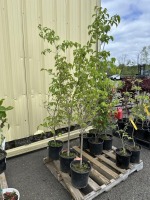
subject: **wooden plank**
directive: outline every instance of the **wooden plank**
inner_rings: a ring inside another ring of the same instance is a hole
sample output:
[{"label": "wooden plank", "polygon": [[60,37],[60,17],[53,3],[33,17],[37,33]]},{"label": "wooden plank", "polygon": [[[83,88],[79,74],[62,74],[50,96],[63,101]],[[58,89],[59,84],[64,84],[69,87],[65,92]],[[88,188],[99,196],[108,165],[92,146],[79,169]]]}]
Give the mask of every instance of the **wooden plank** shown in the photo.
[{"label": "wooden plank", "polygon": [[[19,155],[23,154],[37,150],[47,147],[48,142],[52,140],[53,140],[53,136],[52,138],[48,138],[40,141],[34,142],[30,144],[25,145],[18,147],[12,149],[6,150],[7,154],[7,158],[13,157]],[[73,131],[70,132],[70,140],[75,139],[79,137],[80,129]],[[68,140],[68,133],[63,134],[62,136],[58,136],[56,137],[58,140],[62,140],[64,142]],[[91,126],[90,126],[86,129],[87,131],[91,129]]]},{"label": "wooden plank", "polygon": [[109,183],[109,179],[108,179],[96,170],[92,167],[91,169],[90,176],[92,178],[95,180],[97,181],[95,182],[98,182],[100,184],[108,184]]},{"label": "wooden plank", "polygon": [[53,162],[46,162],[45,164],[46,166],[55,177],[64,187],[65,185],[63,183],[62,179],[59,172],[57,170]]},{"label": "wooden plank", "polygon": [[57,170],[59,170],[60,176],[62,177],[63,181],[63,182],[65,185],[65,186],[71,194],[75,200],[82,200],[83,198],[83,196],[79,189],[73,187],[71,183],[71,179],[69,175],[69,174],[61,172],[59,169],[60,167],[59,167],[60,165],[58,159],[57,161],[53,161],[55,166]]},{"label": "wooden plank", "polygon": [[98,155],[100,156],[97,156],[100,160],[104,162],[119,172],[124,173],[127,171],[123,169],[122,169],[118,167],[117,167],[115,163],[108,159],[103,155]]},{"label": "wooden plank", "polygon": [[45,164],[50,171],[61,184],[69,191],[74,198],[76,200],[82,200],[83,198],[83,196],[79,190],[75,188],[71,185],[71,180],[70,176],[66,173],[67,174],[60,172],[62,171],[58,171],[56,167],[56,164],[58,167],[58,163],[57,160],[54,164],[54,162],[46,162]]},{"label": "wooden plank", "polygon": [[109,151],[103,150],[103,153],[109,157],[115,160],[116,160],[116,155],[112,152],[114,151]]},{"label": "wooden plank", "polygon": [[64,181],[64,183],[73,197],[75,200],[82,200],[83,198],[83,196],[81,192],[79,192],[81,191],[73,187],[71,183],[71,179],[69,175],[66,173],[62,173],[61,171],[61,175]]},{"label": "wooden plank", "polygon": [[0,173],[0,185],[2,189],[7,188],[8,188],[8,187],[7,183],[6,178],[4,171],[1,175]]},{"label": "wooden plank", "polygon": [[101,186],[100,186],[94,181],[89,177],[88,181],[88,185],[95,191],[99,190],[100,188],[101,190]]},{"label": "wooden plank", "polygon": [[[85,158],[92,163],[99,167],[99,170],[107,177],[116,179],[118,176],[119,175],[107,167],[103,164],[101,163],[97,160],[88,154],[83,151],[83,157]],[[79,153],[80,153],[80,149],[76,146],[72,148]]]}]

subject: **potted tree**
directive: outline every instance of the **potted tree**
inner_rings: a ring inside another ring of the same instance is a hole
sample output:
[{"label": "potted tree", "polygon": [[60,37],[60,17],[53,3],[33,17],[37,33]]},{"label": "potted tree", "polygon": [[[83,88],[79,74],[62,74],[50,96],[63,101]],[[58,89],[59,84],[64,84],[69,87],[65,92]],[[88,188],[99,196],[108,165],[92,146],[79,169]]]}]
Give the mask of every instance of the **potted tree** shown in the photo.
[{"label": "potted tree", "polygon": [[[104,140],[103,147],[104,150],[110,150],[112,147],[112,139],[113,137],[111,132],[116,126],[116,122],[115,115],[116,111],[115,107],[119,102],[118,96],[116,95],[117,87],[119,87],[120,86],[119,81],[117,85],[114,85],[114,81],[110,80],[111,79],[106,79],[104,83],[103,81],[103,85],[101,85],[101,89],[105,92],[105,96],[103,98],[99,98],[98,107],[99,107],[98,112],[96,115],[93,120],[93,126],[95,127],[96,131],[96,136],[102,138],[100,139]],[[92,129],[91,131],[93,131]]]},{"label": "potted tree", "polygon": [[[96,13],[97,14],[93,15],[95,19],[92,24],[88,27],[89,29],[90,41],[89,39],[88,45],[91,47],[93,43],[95,44],[100,41],[101,47],[101,51],[93,50],[92,54],[90,55],[89,64],[91,67],[91,72],[95,81],[95,86],[99,91],[99,97],[97,103],[97,107],[99,107],[98,111],[93,121],[95,125],[95,127],[99,129],[99,130],[94,129],[96,138],[90,138],[89,140],[90,146],[90,150],[92,154],[101,154],[103,147],[103,141],[99,136],[99,132],[100,134],[102,130],[106,130],[106,128],[108,124],[111,120],[109,120],[109,116],[112,111],[110,107],[114,102],[114,100],[112,104],[112,97],[111,97],[109,92],[108,91],[110,84],[112,90],[114,87],[114,82],[110,82],[112,81],[108,78],[108,72],[110,73],[114,72],[118,73],[116,68],[114,64],[115,60],[114,58],[109,59],[110,55],[110,53],[104,50],[105,44],[108,44],[110,40],[114,40],[112,36],[108,35],[108,33],[113,25],[117,26],[120,21],[120,17],[118,15],[112,16],[114,17],[109,17],[109,14],[107,14],[107,9],[104,9],[96,7],[95,9]],[[94,131],[92,130],[89,132],[91,133]],[[97,146],[98,146],[98,148],[94,148]],[[93,147],[94,144],[95,147]]]},{"label": "potted tree", "polygon": [[[75,42],[69,41],[63,41],[61,44],[60,39],[58,35],[57,37],[55,31],[50,29],[46,27],[42,28],[40,24],[39,26],[40,32],[40,36],[44,39],[46,39],[48,43],[50,43],[53,48],[53,51],[55,47],[55,54],[54,59],[55,61],[54,68],[50,70],[45,70],[47,71],[53,76],[53,80],[51,84],[51,89],[49,87],[49,92],[51,91],[51,95],[55,95],[58,103],[59,113],[60,114],[61,112],[61,117],[59,114],[59,119],[63,125],[67,125],[68,129],[68,141],[67,150],[64,150],[60,151],[60,167],[61,171],[65,172],[69,172],[70,170],[70,163],[75,157],[75,153],[71,151],[70,150],[70,129],[73,122],[74,124],[74,119],[73,110],[75,102],[74,97],[75,92],[76,84],[77,83],[74,77],[73,71],[74,65],[73,67],[73,63],[69,62],[66,55],[67,51],[71,49],[72,48],[77,48],[79,44]],[[44,56],[46,52],[51,52],[51,49],[45,49],[43,52]],[[58,123],[57,119],[55,123]],[[57,40],[57,45],[56,43]],[[59,124],[54,124],[57,125]]]},{"label": "potted tree", "polygon": [[[44,70],[45,71],[49,74],[50,78],[51,81],[48,89],[47,100],[48,101],[44,102],[44,107],[46,108],[48,115],[38,127],[38,128],[41,126],[50,130],[53,135],[53,140],[48,142],[48,155],[49,159],[54,160],[58,160],[59,158],[59,153],[62,149],[63,145],[63,142],[59,140],[56,140],[56,128],[58,128],[62,126],[63,122],[63,116],[61,106],[60,107],[61,101],[61,92],[59,88],[60,88],[61,81],[62,80],[57,77],[57,70],[55,70],[55,68],[57,65],[56,61],[55,64],[55,66],[51,69],[46,69],[42,68],[41,70],[43,71]],[[40,31],[39,36],[40,34],[40,37],[47,41],[47,42],[51,44],[55,44],[59,39],[60,38],[54,34],[56,33],[52,30],[46,27],[42,28],[42,27],[40,24],[38,27]],[[44,56],[47,52],[50,53],[52,49],[48,49],[48,48],[41,52]],[[58,54],[56,54],[55,57],[58,57]],[[51,37],[48,36],[52,35],[51,36]]]},{"label": "potted tree", "polygon": [[[72,161],[70,167],[71,165],[71,179],[73,186],[77,188],[82,188],[87,186],[88,180],[89,171],[91,167],[87,161],[83,161],[82,157],[83,143],[83,135],[85,132],[86,128],[93,119],[97,113],[99,108],[98,103],[100,97],[103,101],[102,104],[103,106],[105,101],[106,97],[105,91],[100,88],[101,84],[102,84],[108,80],[106,72],[107,72],[109,64],[112,66],[114,62],[114,58],[109,62],[107,59],[109,55],[109,52],[103,51],[99,52],[91,47],[93,44],[97,44],[98,40],[102,42],[107,43],[112,37],[107,34],[113,24],[117,24],[120,20],[119,16],[115,16],[110,19],[107,14],[107,10],[97,7],[95,7],[96,14],[93,15],[94,19],[93,23],[89,27],[89,36],[90,38],[86,45],[85,45],[75,50],[74,55],[75,72],[74,76],[76,77],[78,83],[76,87],[76,93],[75,95],[77,103],[76,104],[75,111],[76,120],[81,127],[80,132],[81,137],[80,152],[80,159]],[[103,143],[103,139],[97,138],[98,142]]]},{"label": "potted tree", "polygon": [[90,83],[92,80],[87,79],[87,76],[86,65],[83,66],[83,63],[82,63],[76,71],[76,77],[78,77],[78,81],[81,83],[77,86],[76,99],[76,104],[75,113],[76,121],[80,126],[80,137],[81,135],[80,144],[80,158],[81,159],[72,161],[70,165],[71,169],[71,181],[73,186],[77,188],[83,188],[87,186],[88,182],[89,173],[91,169],[91,167],[90,163],[84,160],[83,159],[83,134],[85,133],[86,129],[89,125],[88,121],[89,122],[92,121],[92,120],[96,113],[97,109],[96,104],[97,104],[98,94],[98,90],[95,89],[97,88],[91,87],[93,85]]},{"label": "potted tree", "polygon": [[5,137],[3,132],[4,127],[6,127],[6,123],[8,128],[9,130],[9,126],[7,116],[7,111],[11,110],[12,109],[14,108],[10,106],[6,107],[3,105],[4,99],[1,99],[0,102],[0,173],[2,173],[6,168],[6,159],[5,144]]},{"label": "potted tree", "polygon": [[129,138],[128,133],[126,131],[128,124],[127,122],[124,127],[124,129],[120,129],[116,132],[118,133],[121,140],[122,147],[121,148],[117,148],[116,151],[116,165],[121,168],[126,169],[128,169],[129,168],[130,160],[132,154],[131,151],[129,151],[126,147],[126,140],[130,139]]},{"label": "potted tree", "polygon": [[[39,128],[41,126],[48,129],[49,130],[51,130],[51,132],[53,135],[53,140],[49,141],[48,144],[48,158],[51,160],[58,160],[59,158],[59,152],[62,150],[63,146],[63,142],[60,140],[56,139],[56,128],[57,128],[61,125],[62,119],[61,111],[59,107],[59,99],[55,99],[58,97],[56,96],[50,96],[50,94],[49,93],[47,103],[46,101],[45,104],[45,108],[47,109],[48,115],[38,127]],[[51,85],[49,88],[49,92],[50,92],[51,88],[50,89]]]}]

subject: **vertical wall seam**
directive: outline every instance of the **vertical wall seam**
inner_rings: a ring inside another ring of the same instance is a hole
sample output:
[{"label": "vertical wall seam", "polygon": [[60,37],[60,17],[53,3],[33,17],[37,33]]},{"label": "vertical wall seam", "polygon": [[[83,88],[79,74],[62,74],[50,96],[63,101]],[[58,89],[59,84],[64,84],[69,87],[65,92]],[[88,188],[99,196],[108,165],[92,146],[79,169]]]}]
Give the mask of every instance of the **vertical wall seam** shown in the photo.
[{"label": "vertical wall seam", "polygon": [[19,1],[21,2],[21,19],[22,25],[21,23],[22,27],[21,26],[22,30],[22,41],[23,53],[23,57],[24,73],[25,86],[26,96],[26,100],[27,114],[27,118],[28,130],[28,134],[31,135],[30,131],[30,127],[29,112],[29,99],[28,88],[27,77],[26,62],[26,57],[25,42],[25,30],[24,15],[25,13],[23,12],[25,12],[23,8],[25,8],[25,4],[24,6],[25,1],[23,0]]}]

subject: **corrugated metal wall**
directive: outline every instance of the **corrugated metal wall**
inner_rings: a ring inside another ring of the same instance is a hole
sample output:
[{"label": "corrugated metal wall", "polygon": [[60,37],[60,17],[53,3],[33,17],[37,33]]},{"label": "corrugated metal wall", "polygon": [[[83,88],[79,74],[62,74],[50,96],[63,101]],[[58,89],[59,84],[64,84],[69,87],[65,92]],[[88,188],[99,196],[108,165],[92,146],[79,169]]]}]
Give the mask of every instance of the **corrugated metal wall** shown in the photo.
[{"label": "corrugated metal wall", "polygon": [[49,77],[44,73],[39,70],[43,67],[47,67],[53,64],[51,57],[41,55],[41,51],[45,48],[45,45],[40,37],[39,38],[38,24],[49,27],[55,30],[58,35],[63,39],[61,40],[68,39],[84,43],[88,39],[87,30],[87,26],[91,23],[94,6],[99,3],[97,0],[0,0],[0,98],[6,98],[5,105],[12,105],[14,108],[8,115],[11,127],[6,137],[8,141],[25,137],[34,134],[36,131],[38,126],[46,115],[46,111],[43,107],[43,103],[45,99],[49,81]]}]

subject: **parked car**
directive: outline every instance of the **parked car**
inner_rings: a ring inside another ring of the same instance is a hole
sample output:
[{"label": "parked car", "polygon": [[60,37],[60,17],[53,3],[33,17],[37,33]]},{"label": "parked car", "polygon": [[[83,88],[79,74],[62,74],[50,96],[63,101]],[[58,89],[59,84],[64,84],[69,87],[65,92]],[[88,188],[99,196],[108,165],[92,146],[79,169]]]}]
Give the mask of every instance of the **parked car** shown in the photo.
[{"label": "parked car", "polygon": [[110,79],[115,80],[120,80],[121,78],[119,74],[114,75],[110,76]]}]

